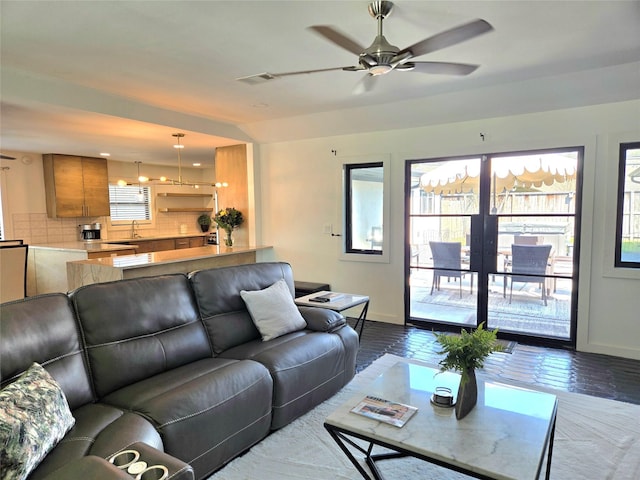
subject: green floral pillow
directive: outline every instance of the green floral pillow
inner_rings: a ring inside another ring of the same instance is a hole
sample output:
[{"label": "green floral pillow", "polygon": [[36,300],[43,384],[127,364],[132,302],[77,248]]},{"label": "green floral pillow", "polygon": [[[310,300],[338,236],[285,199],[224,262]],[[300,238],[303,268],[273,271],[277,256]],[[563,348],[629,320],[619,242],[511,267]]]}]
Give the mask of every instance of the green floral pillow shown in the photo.
[{"label": "green floral pillow", "polygon": [[59,385],[40,364],[35,363],[15,381],[0,391],[0,462],[3,480],[18,480],[25,479],[55,445],[59,442],[75,423],[65,396]]}]

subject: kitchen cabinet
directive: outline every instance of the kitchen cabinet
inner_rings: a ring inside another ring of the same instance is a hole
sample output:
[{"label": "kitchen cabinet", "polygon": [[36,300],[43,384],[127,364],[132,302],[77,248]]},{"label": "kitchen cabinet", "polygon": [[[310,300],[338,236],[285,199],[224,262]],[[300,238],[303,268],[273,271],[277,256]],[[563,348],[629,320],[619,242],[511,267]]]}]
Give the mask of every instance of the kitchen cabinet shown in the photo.
[{"label": "kitchen cabinet", "polygon": [[190,243],[189,238],[179,238],[175,239],[175,249],[181,249],[188,248],[190,247]]},{"label": "kitchen cabinet", "polygon": [[134,240],[129,242],[138,246],[136,253],[147,253],[151,252],[171,250],[175,249],[175,242],[173,238],[167,238],[169,239],[147,240]]},{"label": "kitchen cabinet", "polygon": [[196,236],[194,237],[183,237],[143,240],[145,239],[138,239],[126,242],[133,245],[137,245],[136,253],[145,253],[161,251],[199,247],[205,246],[205,236]]},{"label": "kitchen cabinet", "polygon": [[46,201],[48,216],[52,218],[73,217],[93,217],[110,215],[107,159],[54,154],[44,154],[43,159],[43,165]]},{"label": "kitchen cabinet", "polygon": [[175,238],[175,249],[190,248],[200,247],[205,246],[205,237],[201,236],[197,237]]},{"label": "kitchen cabinet", "polygon": [[102,258],[109,257],[127,255],[132,255],[136,253],[136,249],[132,248],[131,249],[114,251],[114,252],[103,251],[99,252],[88,252],[88,259]]},{"label": "kitchen cabinet", "polygon": [[197,237],[190,237],[189,240],[189,248],[193,248],[198,247],[205,246],[205,237],[203,236],[199,236]]}]

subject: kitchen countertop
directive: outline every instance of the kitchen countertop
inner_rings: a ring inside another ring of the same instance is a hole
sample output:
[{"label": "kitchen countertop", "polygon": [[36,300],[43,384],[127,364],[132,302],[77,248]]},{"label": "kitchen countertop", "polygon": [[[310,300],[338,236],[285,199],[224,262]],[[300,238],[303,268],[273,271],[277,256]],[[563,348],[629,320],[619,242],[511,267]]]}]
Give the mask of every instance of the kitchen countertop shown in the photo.
[{"label": "kitchen countertop", "polygon": [[29,248],[56,250],[57,251],[85,251],[89,253],[94,252],[104,252],[124,250],[131,250],[132,248],[136,248],[135,244],[109,243],[98,241],[83,242],[81,241],[77,241],[73,242],[55,242],[43,244],[30,244]]},{"label": "kitchen countertop", "polygon": [[70,261],[66,263],[67,283],[68,290],[73,290],[85,285],[127,279],[178,273],[186,274],[198,270],[253,263],[257,261],[257,251],[271,249],[271,246],[236,246],[230,247],[214,245],[206,246],[128,255],[114,256],[85,260]]},{"label": "kitchen countertop", "polygon": [[210,245],[208,246],[171,250],[113,257],[107,257],[69,262],[78,265],[97,266],[117,268],[123,270],[155,265],[167,264],[179,262],[183,262],[186,260],[195,260],[213,257],[234,255],[273,248],[269,246],[251,246],[245,247],[239,246],[229,247],[217,245]]}]

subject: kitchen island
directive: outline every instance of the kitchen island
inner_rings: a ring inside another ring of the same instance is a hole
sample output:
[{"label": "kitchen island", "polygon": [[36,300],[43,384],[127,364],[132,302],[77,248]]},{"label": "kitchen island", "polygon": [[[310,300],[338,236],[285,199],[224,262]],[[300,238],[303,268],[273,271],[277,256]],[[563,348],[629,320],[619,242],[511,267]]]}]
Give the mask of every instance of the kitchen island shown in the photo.
[{"label": "kitchen island", "polygon": [[124,279],[174,273],[187,273],[202,269],[252,263],[256,263],[256,251],[270,249],[270,246],[228,247],[216,245],[210,245],[201,247],[110,257],[67,262],[67,269],[68,289],[72,290],[84,285]]},{"label": "kitchen island", "polygon": [[74,241],[70,242],[57,242],[45,244],[29,244],[27,270],[27,295],[31,296],[39,294],[67,291],[67,277],[66,266],[67,262],[72,261],[119,255],[129,255],[136,252],[136,246],[111,243],[99,241]]}]

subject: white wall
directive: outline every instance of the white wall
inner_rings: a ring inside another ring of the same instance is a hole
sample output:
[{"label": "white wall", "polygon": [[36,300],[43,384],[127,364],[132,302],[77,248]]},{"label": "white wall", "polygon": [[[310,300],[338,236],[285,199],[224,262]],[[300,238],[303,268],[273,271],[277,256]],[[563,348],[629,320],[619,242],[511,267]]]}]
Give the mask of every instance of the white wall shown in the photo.
[{"label": "white wall", "polygon": [[[257,206],[261,231],[257,243],[275,246],[275,258],[292,263],[296,279],[330,283],[333,289],[370,295],[369,318],[401,324],[404,320],[404,269],[403,262],[404,172],[405,160],[410,159],[571,146],[585,146],[579,302],[578,309],[578,350],[640,359],[640,315],[637,310],[637,298],[640,293],[640,272],[607,268],[612,263],[616,205],[615,192],[617,161],[616,144],[621,139],[640,140],[640,101],[626,102],[417,128],[261,145],[256,157],[260,196]],[[341,237],[333,237],[322,232],[324,224],[332,224],[334,232],[341,233],[341,167],[343,163],[380,154],[388,154],[391,158],[391,234],[389,263],[346,262],[339,259]]]}]

